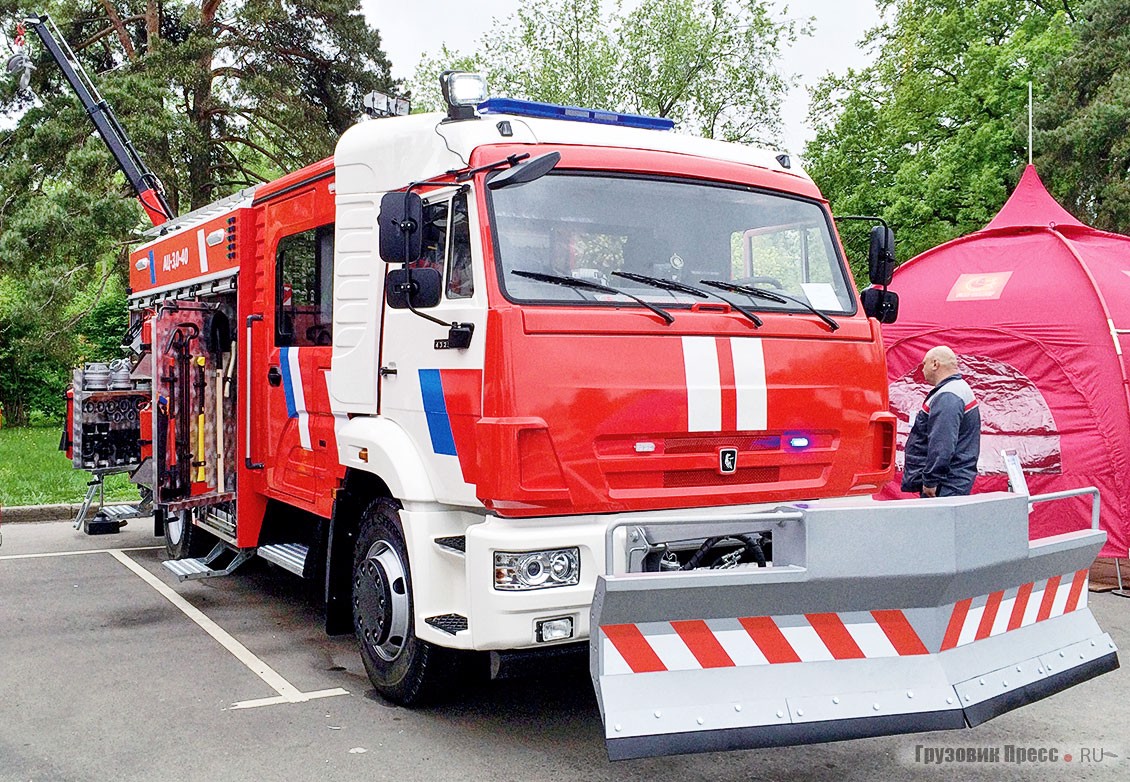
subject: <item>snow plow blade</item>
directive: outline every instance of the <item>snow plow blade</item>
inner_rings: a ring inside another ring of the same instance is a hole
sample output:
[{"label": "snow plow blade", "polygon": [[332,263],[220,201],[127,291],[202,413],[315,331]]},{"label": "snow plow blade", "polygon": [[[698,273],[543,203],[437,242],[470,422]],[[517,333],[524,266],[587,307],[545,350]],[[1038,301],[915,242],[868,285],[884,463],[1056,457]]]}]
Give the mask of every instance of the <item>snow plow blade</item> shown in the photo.
[{"label": "snow plow blade", "polygon": [[[1086,607],[1088,571],[1106,536],[1092,529],[1028,542],[1028,496],[1000,493],[970,497],[879,503],[868,500],[841,500],[784,506],[772,512],[698,520],[716,535],[773,531],[772,567],[606,575],[599,577],[591,617],[590,663],[611,760],[810,743],[972,726],[1119,667],[1116,648]],[[608,559],[627,570],[642,547],[654,551],[684,536],[692,524],[659,518],[609,532]]]}]

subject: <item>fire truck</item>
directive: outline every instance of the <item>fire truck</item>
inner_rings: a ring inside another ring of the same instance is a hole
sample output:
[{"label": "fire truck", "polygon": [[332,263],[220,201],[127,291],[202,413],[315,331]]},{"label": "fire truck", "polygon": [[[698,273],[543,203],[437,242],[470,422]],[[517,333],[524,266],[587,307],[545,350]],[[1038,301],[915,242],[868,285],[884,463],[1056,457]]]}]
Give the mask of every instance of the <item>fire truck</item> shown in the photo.
[{"label": "fire truck", "polygon": [[1015,492],[884,504],[870,498],[891,477],[895,438],[878,323],[895,318],[893,235],[884,225],[872,229],[870,289],[855,291],[827,200],[787,155],[675,133],[668,120],[486,96],[481,78],[449,71],[442,78],[447,111],[361,121],[342,135],[333,157],[181,217],[150,208],[156,225],[130,258],[131,359],[127,367],[76,370],[70,427],[74,463],[83,469],[128,470],[148,492],[171,572],[181,579],[216,578],[256,556],[314,582],[324,591],[327,632],[355,634],[366,670],[381,696],[408,706],[451,691],[477,660],[500,677],[571,652],[588,653],[610,759],[802,743],[970,726],[1118,667],[1116,649],[1086,607],[1088,569],[1106,536],[1097,527],[1029,542],[1028,504],[1061,498]]}]

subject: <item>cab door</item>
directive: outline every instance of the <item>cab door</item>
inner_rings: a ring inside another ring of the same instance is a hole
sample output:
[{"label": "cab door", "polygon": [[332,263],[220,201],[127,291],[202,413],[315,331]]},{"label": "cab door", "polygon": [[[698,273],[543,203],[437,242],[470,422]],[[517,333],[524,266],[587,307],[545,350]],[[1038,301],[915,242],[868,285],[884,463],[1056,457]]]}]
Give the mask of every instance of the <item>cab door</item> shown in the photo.
[{"label": "cab door", "polygon": [[[443,323],[433,322],[387,298],[383,326],[379,394],[381,415],[395,421],[409,434],[422,458],[428,463],[431,479],[440,501],[462,504],[477,504],[473,485],[466,480],[475,470],[473,425],[482,415],[482,379],[487,309],[480,238],[473,200],[464,188],[425,195],[423,256],[409,265],[413,270],[431,268],[442,274],[440,302],[417,310]],[[474,324],[468,348],[450,348],[448,323]]]},{"label": "cab door", "polygon": [[255,382],[264,384],[265,409],[257,417],[261,425],[257,427],[265,464],[268,493],[317,512],[316,504],[328,472],[328,460],[336,447],[332,439],[332,417],[329,410],[326,376],[329,371],[332,337],[332,266],[334,233],[332,196],[318,192],[318,184],[267,204],[267,256],[264,263],[267,290],[273,298],[265,318],[268,334],[266,359]]}]

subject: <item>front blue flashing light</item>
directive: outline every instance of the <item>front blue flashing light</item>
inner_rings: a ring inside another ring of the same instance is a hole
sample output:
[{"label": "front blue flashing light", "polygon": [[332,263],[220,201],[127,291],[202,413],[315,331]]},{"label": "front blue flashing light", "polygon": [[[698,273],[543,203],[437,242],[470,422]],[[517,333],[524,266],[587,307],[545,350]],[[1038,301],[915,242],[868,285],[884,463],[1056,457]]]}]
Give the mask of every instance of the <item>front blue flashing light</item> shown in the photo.
[{"label": "front blue flashing light", "polygon": [[788,444],[791,449],[802,450],[809,447],[811,443],[810,438],[806,436],[790,436],[788,439]]},{"label": "front blue flashing light", "polygon": [[577,121],[654,130],[672,130],[675,122],[671,119],[606,111],[509,98],[491,98],[478,105],[478,111],[483,114],[508,114],[522,116]]}]

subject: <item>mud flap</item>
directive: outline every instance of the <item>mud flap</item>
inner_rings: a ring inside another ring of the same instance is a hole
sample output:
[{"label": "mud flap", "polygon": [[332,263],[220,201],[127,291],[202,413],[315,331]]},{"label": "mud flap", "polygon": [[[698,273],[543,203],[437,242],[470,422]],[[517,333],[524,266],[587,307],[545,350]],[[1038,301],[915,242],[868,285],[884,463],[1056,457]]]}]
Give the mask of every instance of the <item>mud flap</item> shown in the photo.
[{"label": "mud flap", "polygon": [[[807,505],[774,532],[774,567],[604,576],[599,579],[593,605],[590,661],[611,760],[685,753],[799,744],[972,726],[1118,667],[1115,645],[1098,626],[1086,605],[1088,570],[1105,539],[1105,533],[1089,530],[1028,543],[1027,498],[1002,493],[926,502],[837,501]],[[663,537],[662,523],[636,530],[650,542]]]}]

